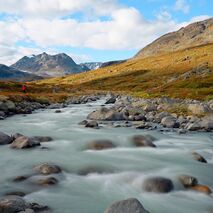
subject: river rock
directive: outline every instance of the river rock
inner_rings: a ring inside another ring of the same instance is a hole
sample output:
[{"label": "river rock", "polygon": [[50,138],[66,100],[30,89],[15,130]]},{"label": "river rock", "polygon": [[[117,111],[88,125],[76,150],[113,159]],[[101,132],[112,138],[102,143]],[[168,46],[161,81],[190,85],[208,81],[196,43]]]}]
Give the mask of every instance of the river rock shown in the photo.
[{"label": "river rock", "polygon": [[178,128],[179,127],[179,123],[177,123],[177,119],[171,116],[167,116],[165,117],[161,120],[161,124],[165,127],[170,128]]},{"label": "river rock", "polygon": [[106,209],[104,213],[149,213],[137,199],[133,198],[128,198],[130,199],[119,201],[114,203],[109,207]]},{"label": "river rock", "polygon": [[49,142],[53,140],[53,138],[48,136],[32,136],[34,137],[29,137],[36,142],[41,143],[45,142]]},{"label": "river rock", "polygon": [[84,125],[84,126],[88,124],[88,121],[86,120],[84,120],[78,123],[80,125]]},{"label": "river rock", "polygon": [[203,193],[208,194],[208,195],[212,193],[212,191],[208,186],[204,185],[198,185],[190,187],[191,190],[193,190]]},{"label": "river rock", "polygon": [[2,132],[0,132],[0,145],[3,145],[10,144],[12,141],[13,140],[12,137],[11,137],[6,134]]},{"label": "river rock", "polygon": [[94,150],[98,150],[109,149],[117,147],[109,140],[96,140],[91,142],[90,142],[87,147],[89,149]]},{"label": "river rock", "polygon": [[85,126],[85,127],[90,128],[98,128],[99,124],[98,126],[98,122],[94,121],[89,121]]},{"label": "river rock", "polygon": [[203,114],[211,112],[211,109],[207,106],[209,105],[203,104],[191,104],[188,106],[188,110],[190,110],[193,114],[198,115],[203,115]]},{"label": "river rock", "polygon": [[196,131],[201,129],[201,124],[197,122],[193,123],[188,123],[185,127],[187,130],[192,131]]},{"label": "river rock", "polygon": [[15,191],[13,192],[9,192],[4,195],[8,196],[12,196],[11,195],[23,197],[26,195],[24,192],[19,191]]},{"label": "river rock", "polygon": [[202,120],[200,126],[201,124],[201,128],[207,130],[205,131],[209,131],[213,130],[213,114],[212,116],[204,117]]},{"label": "river rock", "polygon": [[146,179],[143,183],[142,187],[145,191],[150,192],[163,193],[167,193],[173,190],[174,188],[174,186],[171,180],[163,177],[153,177]]},{"label": "river rock", "polygon": [[126,119],[123,113],[122,112],[118,112],[112,109],[107,109],[109,108],[102,107],[102,108],[95,111],[89,114],[87,118],[91,120],[100,120],[111,121],[115,121],[126,120]]},{"label": "river rock", "polygon": [[38,165],[33,168],[34,171],[39,173],[43,175],[48,175],[57,173],[61,173],[62,171],[62,170],[59,166],[52,164],[47,163],[43,163],[43,164]]},{"label": "river rock", "polygon": [[31,138],[25,136],[21,136],[21,137],[16,138],[12,143],[10,146],[11,148],[16,149],[23,149],[30,148],[38,146],[40,146],[40,143],[39,142],[34,140]]},{"label": "river rock", "polygon": [[45,178],[37,178],[32,181],[34,183],[39,185],[44,186],[56,185],[58,182],[58,180],[54,177],[49,177]]},{"label": "river rock", "polygon": [[62,111],[58,109],[59,110],[55,110],[55,113],[62,113]]},{"label": "river rock", "polygon": [[196,160],[203,163],[207,163],[207,160],[202,156],[196,152],[193,152],[192,154],[195,160]]},{"label": "river rock", "polygon": [[194,177],[186,175],[182,175],[180,176],[179,176],[178,180],[179,178],[179,180],[185,188],[192,187],[192,186],[196,186],[198,184],[198,180]]},{"label": "river rock", "polygon": [[116,101],[116,97],[113,96],[108,99],[107,100],[105,103],[106,104],[114,104]]},{"label": "river rock", "polygon": [[22,198],[18,196],[7,196],[3,198],[0,201],[0,212],[3,213],[16,213],[21,211],[25,211],[23,210],[30,208],[30,204],[28,203]]},{"label": "river rock", "polygon": [[21,182],[26,180],[27,178],[28,180],[28,176],[18,176],[14,178],[13,181],[14,182]]},{"label": "river rock", "polygon": [[133,136],[131,140],[134,145],[138,147],[156,147],[156,145],[152,142],[155,140],[156,140],[153,136],[149,135],[135,135],[137,136]]}]

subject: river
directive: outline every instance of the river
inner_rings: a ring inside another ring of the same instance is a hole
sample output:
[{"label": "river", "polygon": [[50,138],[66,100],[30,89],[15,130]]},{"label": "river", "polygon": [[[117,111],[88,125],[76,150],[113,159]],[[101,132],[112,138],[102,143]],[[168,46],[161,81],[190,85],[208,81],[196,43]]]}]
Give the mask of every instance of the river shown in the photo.
[{"label": "river", "polygon": [[[52,136],[54,141],[41,144],[49,149],[36,148],[28,150],[15,150],[11,149],[7,146],[0,146],[0,196],[9,191],[22,191],[28,194],[24,197],[31,201],[50,206],[57,213],[103,213],[106,208],[113,202],[127,198],[134,197],[141,201],[145,208],[153,213],[206,213],[213,209],[213,197],[193,191],[186,191],[178,181],[178,176],[182,174],[194,176],[199,180],[199,183],[206,185],[213,189],[213,133],[189,133],[182,135],[172,132],[164,132],[144,130],[139,130],[132,128],[113,128],[108,126],[98,129],[91,129],[77,124],[86,118],[87,114],[94,110],[102,104],[103,100],[90,104],[72,105],[69,107],[62,109],[62,113],[55,113],[53,109],[39,110],[32,114],[24,116],[22,115],[16,115],[0,122],[0,130],[6,133],[11,134],[18,132],[28,136]],[[26,182],[18,183],[11,181],[16,176],[21,175],[32,174],[32,170],[33,166],[45,162],[55,163],[63,168],[63,173],[56,177],[61,181],[57,185],[48,187],[39,187]],[[175,186],[175,190],[167,194],[148,193],[143,191],[141,186],[144,179],[151,176],[161,176],[171,178]],[[150,134],[158,139],[155,143],[158,148],[143,148],[133,147],[130,142],[131,136],[140,134]],[[118,147],[114,149],[99,151],[91,151],[85,150],[86,145],[93,139],[111,139]],[[194,160],[191,154],[194,150],[206,158],[208,165]],[[86,175],[79,175],[82,171],[86,171],[88,168],[103,171],[103,173],[93,173]]]}]

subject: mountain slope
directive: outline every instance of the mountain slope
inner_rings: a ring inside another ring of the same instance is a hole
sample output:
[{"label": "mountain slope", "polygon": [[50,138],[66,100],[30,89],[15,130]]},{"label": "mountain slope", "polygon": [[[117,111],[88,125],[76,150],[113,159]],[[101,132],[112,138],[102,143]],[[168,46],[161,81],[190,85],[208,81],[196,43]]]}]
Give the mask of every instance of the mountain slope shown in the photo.
[{"label": "mountain slope", "polygon": [[169,33],[159,38],[141,50],[136,54],[134,58],[142,58],[154,55],[167,53],[169,52],[173,52],[184,49],[202,45],[213,43],[213,18],[211,18],[200,22],[196,22],[189,25],[175,32]]},{"label": "mountain slope", "polygon": [[44,53],[37,55],[33,55],[32,57],[28,57],[26,56],[21,59],[11,66],[12,67],[21,70],[31,72],[37,75],[48,76],[62,76],[68,74],[81,72],[85,71],[85,69],[75,63],[72,58],[67,55],[63,53],[55,55],[48,55],[48,54],[44,52]]},{"label": "mountain slope", "polygon": [[7,65],[0,64],[0,79],[6,81],[10,80],[13,81],[30,81],[35,80],[42,79],[42,77],[34,75],[35,74],[26,73],[28,72],[23,72],[14,68],[6,66]]}]

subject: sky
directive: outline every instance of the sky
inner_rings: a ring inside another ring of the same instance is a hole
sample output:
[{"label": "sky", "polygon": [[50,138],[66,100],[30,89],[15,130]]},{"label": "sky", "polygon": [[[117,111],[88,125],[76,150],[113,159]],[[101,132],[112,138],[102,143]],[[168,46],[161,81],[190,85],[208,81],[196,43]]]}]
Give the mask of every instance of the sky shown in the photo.
[{"label": "sky", "polygon": [[212,0],[0,0],[0,63],[10,65],[22,57],[45,52],[52,54],[65,53],[71,56],[77,63],[88,62],[119,60],[133,57],[139,50],[165,33],[172,32],[193,22],[203,20],[212,17]]}]

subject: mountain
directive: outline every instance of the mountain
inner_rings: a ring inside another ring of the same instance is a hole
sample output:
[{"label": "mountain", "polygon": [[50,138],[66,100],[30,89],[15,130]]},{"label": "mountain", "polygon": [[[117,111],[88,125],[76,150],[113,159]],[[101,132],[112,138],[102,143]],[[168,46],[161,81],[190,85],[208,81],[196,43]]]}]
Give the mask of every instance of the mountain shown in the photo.
[{"label": "mountain", "polygon": [[[47,84],[49,85],[62,84],[66,85],[66,88],[72,88],[78,91],[109,91],[143,97],[163,97],[168,96],[178,98],[189,98],[207,100],[212,99],[213,95],[213,44],[212,40],[213,36],[212,18],[205,21],[196,23],[195,23],[181,29],[175,33],[171,33],[161,37],[151,44],[146,47],[134,58],[130,59],[125,62],[101,68],[96,70],[88,71],[86,74],[80,73],[74,76],[72,75],[61,78],[48,79],[39,81],[39,84]],[[172,44],[177,43],[177,36],[179,39],[179,47],[174,46],[171,51]],[[182,32],[182,36],[179,36],[180,32]],[[159,48],[156,43],[160,46]]]},{"label": "mountain", "polygon": [[136,54],[134,58],[142,58],[154,55],[160,54],[164,54],[170,52],[174,52],[176,51],[203,45],[213,43],[213,18],[211,18],[206,20],[198,22],[193,23],[185,27],[184,27],[177,31],[166,34],[156,40],[141,50]]},{"label": "mountain", "polygon": [[41,78],[43,77],[39,76],[25,72],[21,71],[11,67],[5,66],[7,65],[0,64],[0,79],[6,81],[21,81],[19,82],[23,81],[27,81],[38,80],[43,79]]},{"label": "mountain", "polygon": [[99,68],[100,68],[103,63],[101,62],[87,62],[85,63],[81,63],[80,66],[85,66],[89,69],[87,70],[95,70]]},{"label": "mountain", "polygon": [[13,68],[33,73],[37,75],[46,76],[61,76],[69,74],[82,72],[86,70],[79,65],[76,64],[71,57],[63,53],[55,55],[50,55],[44,52],[44,53],[30,57],[25,56],[14,64],[10,66],[13,67]]}]

